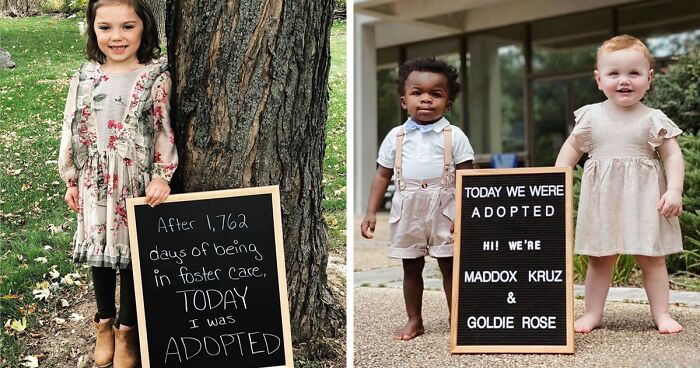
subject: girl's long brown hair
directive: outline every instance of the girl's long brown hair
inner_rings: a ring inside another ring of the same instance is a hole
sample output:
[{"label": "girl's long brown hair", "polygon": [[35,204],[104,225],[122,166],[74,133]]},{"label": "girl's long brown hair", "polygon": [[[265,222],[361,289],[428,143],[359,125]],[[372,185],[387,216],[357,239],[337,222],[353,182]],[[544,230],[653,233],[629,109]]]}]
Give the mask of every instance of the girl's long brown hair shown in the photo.
[{"label": "girl's long brown hair", "polygon": [[86,12],[88,26],[87,30],[88,38],[85,49],[86,59],[104,64],[106,58],[105,54],[100,50],[98,46],[96,33],[94,29],[95,17],[97,8],[107,4],[124,4],[132,7],[143,24],[143,32],[141,38],[141,43],[137,51],[137,56],[139,63],[144,64],[160,56],[161,50],[159,44],[159,39],[157,25],[152,11],[144,0],[89,0]]}]

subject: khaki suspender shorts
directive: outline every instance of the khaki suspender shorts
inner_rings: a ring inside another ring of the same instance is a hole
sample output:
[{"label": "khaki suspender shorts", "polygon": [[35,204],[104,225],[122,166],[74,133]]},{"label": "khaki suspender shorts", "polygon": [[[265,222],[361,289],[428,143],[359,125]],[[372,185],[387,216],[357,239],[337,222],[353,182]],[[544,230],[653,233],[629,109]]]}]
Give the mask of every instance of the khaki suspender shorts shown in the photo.
[{"label": "khaki suspender shorts", "polygon": [[402,171],[402,149],[404,134],[403,126],[398,129],[396,140],[395,161],[394,167],[396,191],[393,197],[389,221],[390,225],[391,243],[389,250],[389,256],[393,258],[412,259],[423,257],[427,255],[437,258],[452,257],[454,237],[450,230],[455,214],[455,199],[454,176],[449,172],[452,159],[452,140],[451,127],[444,127],[444,168],[442,176],[428,179],[404,179]]}]

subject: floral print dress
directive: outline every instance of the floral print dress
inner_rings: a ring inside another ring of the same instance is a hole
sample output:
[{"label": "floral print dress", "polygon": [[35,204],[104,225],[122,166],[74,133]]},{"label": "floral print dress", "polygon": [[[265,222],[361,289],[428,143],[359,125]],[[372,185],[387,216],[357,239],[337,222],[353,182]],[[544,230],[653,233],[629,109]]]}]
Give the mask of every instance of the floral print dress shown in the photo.
[{"label": "floral print dress", "polygon": [[[126,204],[126,198],[143,196],[146,188],[152,178],[162,178],[169,182],[177,166],[178,160],[173,133],[169,119],[171,82],[165,58],[150,62],[132,78],[128,96],[119,98],[109,93],[110,76],[102,70],[99,64],[90,62],[83,65],[72,79],[64,115],[59,156],[59,173],[68,186],[77,186],[79,191],[78,225],[74,238],[73,260],[98,267],[131,268],[131,261]],[[105,102],[108,98],[124,105],[122,117],[104,116],[111,112],[104,111]],[[100,122],[108,126],[100,128]]]}]

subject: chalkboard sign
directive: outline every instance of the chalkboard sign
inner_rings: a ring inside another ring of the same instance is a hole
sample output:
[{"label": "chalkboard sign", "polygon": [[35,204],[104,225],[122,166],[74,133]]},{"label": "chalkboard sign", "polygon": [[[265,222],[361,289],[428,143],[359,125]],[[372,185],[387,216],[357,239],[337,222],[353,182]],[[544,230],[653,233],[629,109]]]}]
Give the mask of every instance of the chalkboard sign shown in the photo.
[{"label": "chalkboard sign", "polygon": [[573,353],[572,212],[572,177],[570,168],[522,168],[514,169],[461,170],[456,175],[456,205],[454,266],[451,326],[451,349],[453,353]]},{"label": "chalkboard sign", "polygon": [[127,200],[130,241],[135,284],[142,363],[143,367],[293,367],[283,248],[279,193],[278,186],[252,188],[172,195],[163,203],[151,209],[143,197]]}]

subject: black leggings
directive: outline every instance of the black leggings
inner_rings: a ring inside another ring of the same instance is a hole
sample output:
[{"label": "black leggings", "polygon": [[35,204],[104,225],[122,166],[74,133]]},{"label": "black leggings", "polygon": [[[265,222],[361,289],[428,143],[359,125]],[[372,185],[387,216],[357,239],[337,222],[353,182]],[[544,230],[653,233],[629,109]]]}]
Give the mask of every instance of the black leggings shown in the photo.
[{"label": "black leggings", "polygon": [[[116,317],[115,295],[116,287],[116,270],[108,267],[92,267],[92,272],[96,302],[98,310],[96,317],[106,319]],[[128,326],[132,326],[136,324],[136,311],[133,272],[131,269],[120,269],[120,298],[119,323]]]}]

